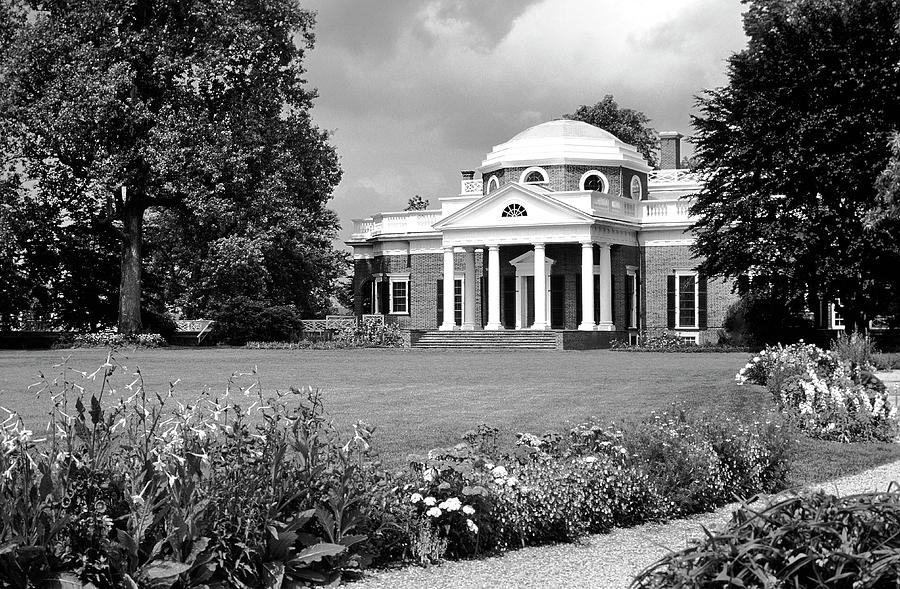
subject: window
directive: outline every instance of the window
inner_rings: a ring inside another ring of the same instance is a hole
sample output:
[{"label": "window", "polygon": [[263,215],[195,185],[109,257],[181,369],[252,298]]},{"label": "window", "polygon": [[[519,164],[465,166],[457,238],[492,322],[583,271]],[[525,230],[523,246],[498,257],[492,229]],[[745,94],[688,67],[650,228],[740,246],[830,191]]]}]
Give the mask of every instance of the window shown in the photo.
[{"label": "window", "polygon": [[590,170],[582,175],[580,182],[580,189],[587,191],[597,191],[607,193],[609,189],[609,184],[607,179],[604,174],[596,170]]},{"label": "window", "polygon": [[409,314],[409,275],[404,275],[400,277],[391,276],[389,284],[390,301],[389,306],[391,314]]},{"label": "window", "polygon": [[677,326],[683,328],[693,328],[697,327],[696,315],[697,305],[697,284],[696,275],[690,274],[681,274],[677,276],[676,307],[678,315],[677,322]]},{"label": "window", "polygon": [[491,176],[488,182],[487,189],[488,194],[495,190],[499,188],[499,181],[497,176]]},{"label": "window", "polygon": [[637,271],[635,268],[627,267],[626,272],[625,294],[626,302],[627,328],[634,329],[638,327],[638,292]]},{"label": "window", "polygon": [[522,217],[527,216],[527,212],[525,208],[521,205],[517,203],[513,203],[506,206],[501,213],[501,217]]},{"label": "window", "polygon": [[630,195],[632,199],[636,200],[640,200],[642,197],[642,184],[639,176],[636,175],[632,177],[630,185]]},{"label": "window", "polygon": [[837,309],[842,305],[839,297],[831,306],[831,327],[834,329],[845,329],[845,324],[844,319]]},{"label": "window", "polygon": [[546,183],[548,180],[547,173],[542,168],[536,167],[532,167],[526,169],[522,174],[520,178],[520,183],[527,184],[535,184]]},{"label": "window", "polygon": [[703,330],[707,329],[707,279],[693,270],[677,270],[667,277],[667,325],[669,329],[694,329]]},{"label": "window", "polygon": [[[464,296],[464,278],[455,278],[454,283],[454,323],[461,326],[463,322]],[[443,279],[436,280],[436,307],[437,315],[436,324],[439,326],[443,324]]]}]

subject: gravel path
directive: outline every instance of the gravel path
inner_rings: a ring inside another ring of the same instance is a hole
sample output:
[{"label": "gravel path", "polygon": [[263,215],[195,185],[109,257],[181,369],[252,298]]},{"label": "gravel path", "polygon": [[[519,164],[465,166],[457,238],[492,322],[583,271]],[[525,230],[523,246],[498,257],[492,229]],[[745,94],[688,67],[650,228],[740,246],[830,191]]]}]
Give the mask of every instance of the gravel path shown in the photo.
[{"label": "gravel path", "polygon": [[[496,557],[479,560],[450,562],[428,568],[410,567],[399,570],[372,573],[362,580],[348,585],[349,589],[410,589],[531,588],[538,589],[584,587],[611,589],[626,588],[633,576],[671,550],[684,548],[690,539],[702,535],[700,527],[715,528],[726,525],[738,504],[732,504],[713,512],[663,524],[647,524],[631,528],[616,529],[607,534],[589,536],[582,544],[567,544],[521,549]],[[900,461],[812,487],[843,495],[886,489],[891,481],[900,481]]]}]

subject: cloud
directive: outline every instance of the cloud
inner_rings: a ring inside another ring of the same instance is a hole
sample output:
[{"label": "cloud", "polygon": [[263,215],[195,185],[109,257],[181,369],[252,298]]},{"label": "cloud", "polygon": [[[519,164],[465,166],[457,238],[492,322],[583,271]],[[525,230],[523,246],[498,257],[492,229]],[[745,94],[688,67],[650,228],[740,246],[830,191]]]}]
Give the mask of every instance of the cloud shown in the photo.
[{"label": "cloud", "polygon": [[644,0],[635,3],[616,0],[548,0],[525,2],[510,0],[432,0],[427,2],[359,0],[319,0],[305,5],[318,11],[317,46],[308,57],[308,78],[321,94],[312,115],[321,126],[335,130],[334,141],[342,157],[346,178],[335,194],[334,207],[343,216],[365,216],[384,208],[399,208],[416,192],[436,204],[436,196],[452,194],[458,189],[458,169],[477,167],[490,148],[526,128],[613,94],[620,105],[644,111],[658,130],[677,130],[689,135],[689,116],[697,93],[726,82],[724,59],[747,44],[741,28],[740,0]]}]

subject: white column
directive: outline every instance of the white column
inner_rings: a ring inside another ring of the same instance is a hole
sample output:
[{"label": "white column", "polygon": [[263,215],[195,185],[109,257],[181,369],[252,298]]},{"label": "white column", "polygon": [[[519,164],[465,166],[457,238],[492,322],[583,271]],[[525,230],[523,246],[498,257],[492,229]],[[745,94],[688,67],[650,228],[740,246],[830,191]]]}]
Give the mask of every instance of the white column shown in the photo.
[{"label": "white column", "polygon": [[499,245],[492,245],[488,247],[488,323],[485,327],[486,330],[502,330],[503,328],[500,319],[500,266]]},{"label": "white column", "polygon": [[581,280],[582,320],[578,327],[579,330],[592,331],[596,329],[596,325],[594,321],[594,299],[593,276],[593,242],[581,243],[582,251],[581,274]]},{"label": "white column", "polygon": [[465,252],[464,296],[463,324],[461,329],[466,330],[472,330],[481,329],[481,322],[476,316],[475,298],[476,294],[475,251],[474,247],[466,247]]},{"label": "white column", "polygon": [[534,297],[535,319],[532,329],[540,330],[547,329],[546,314],[546,290],[547,286],[545,256],[545,247],[543,243],[535,243],[534,248]]},{"label": "white column", "polygon": [[457,329],[454,318],[454,281],[455,277],[454,264],[454,255],[452,247],[443,247],[443,264],[444,268],[443,285],[443,321],[439,329],[443,331],[449,331]]},{"label": "white column", "polygon": [[612,304],[611,279],[611,269],[610,244],[600,244],[600,306],[600,321],[598,325],[598,330],[603,331],[614,331],[615,327],[611,316]]}]

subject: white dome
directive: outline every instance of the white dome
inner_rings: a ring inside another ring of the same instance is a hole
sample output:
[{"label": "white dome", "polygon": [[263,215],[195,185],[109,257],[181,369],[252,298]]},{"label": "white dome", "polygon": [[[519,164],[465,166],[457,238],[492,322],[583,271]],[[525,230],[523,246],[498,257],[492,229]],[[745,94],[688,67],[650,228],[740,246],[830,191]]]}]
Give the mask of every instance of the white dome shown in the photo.
[{"label": "white dome", "polygon": [[495,146],[483,161],[479,169],[483,174],[500,168],[560,164],[600,166],[621,166],[646,173],[650,168],[637,150],[607,131],[584,122],[565,119],[560,119],[539,124],[522,131],[503,144]]}]

